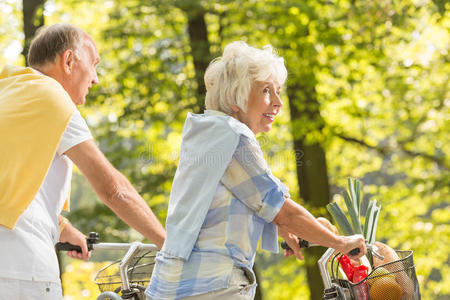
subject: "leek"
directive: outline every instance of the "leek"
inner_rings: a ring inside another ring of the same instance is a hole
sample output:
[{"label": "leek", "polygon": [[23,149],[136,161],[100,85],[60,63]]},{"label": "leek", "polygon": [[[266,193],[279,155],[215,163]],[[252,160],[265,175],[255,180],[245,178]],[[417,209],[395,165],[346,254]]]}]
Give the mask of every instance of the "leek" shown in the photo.
[{"label": "leek", "polygon": [[[349,178],[348,181],[348,190],[343,193],[343,194],[349,220],[337,203],[333,202],[327,205],[327,208],[333,218],[339,229],[344,235],[363,234],[364,237],[369,244],[374,244],[376,237],[377,224],[381,207],[375,199],[368,202],[365,200],[361,201],[360,181],[355,179]],[[370,253],[366,254],[372,264],[373,260]],[[361,216],[364,216],[364,226],[361,225]]]},{"label": "leek", "polygon": [[327,205],[327,208],[331,215],[335,221],[340,231],[345,235],[353,235],[353,229],[349,222],[348,221],[345,215],[337,203],[334,202]]}]

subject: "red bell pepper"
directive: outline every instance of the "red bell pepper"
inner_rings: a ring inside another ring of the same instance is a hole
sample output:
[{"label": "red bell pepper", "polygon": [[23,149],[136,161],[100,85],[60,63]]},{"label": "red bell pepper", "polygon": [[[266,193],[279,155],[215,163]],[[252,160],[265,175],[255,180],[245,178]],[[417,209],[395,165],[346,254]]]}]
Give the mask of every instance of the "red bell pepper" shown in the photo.
[{"label": "red bell pepper", "polygon": [[354,266],[354,273],[352,282],[355,283],[360,283],[353,287],[353,290],[355,295],[355,299],[361,300],[365,300],[369,299],[368,296],[368,292],[367,283],[365,282],[360,282],[368,276],[368,272],[369,270],[367,266],[364,265]]},{"label": "red bell pepper", "polygon": [[339,263],[342,269],[346,275],[348,279],[348,280],[353,282],[354,270],[350,260],[346,255],[342,255],[342,256],[339,261]]},{"label": "red bell pepper", "polygon": [[369,270],[367,266],[363,265],[358,265],[360,266],[355,266],[353,272],[354,270],[352,281],[353,283],[357,283],[361,281],[368,276],[368,272]]}]

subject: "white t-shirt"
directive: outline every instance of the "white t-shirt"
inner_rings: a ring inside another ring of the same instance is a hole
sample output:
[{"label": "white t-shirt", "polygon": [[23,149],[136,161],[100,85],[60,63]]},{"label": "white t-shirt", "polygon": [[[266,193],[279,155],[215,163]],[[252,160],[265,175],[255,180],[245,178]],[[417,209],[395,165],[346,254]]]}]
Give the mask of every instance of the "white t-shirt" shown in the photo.
[{"label": "white t-shirt", "polygon": [[64,153],[72,147],[87,140],[92,139],[92,136],[85,121],[76,109],[63,134],[56,153],[46,176],[37,194],[23,214],[19,218],[12,231],[0,225],[0,277],[23,280],[47,281],[60,283],[57,257],[53,246],[59,239],[59,227],[57,218],[61,211],[66,198],[69,194],[73,163]]}]

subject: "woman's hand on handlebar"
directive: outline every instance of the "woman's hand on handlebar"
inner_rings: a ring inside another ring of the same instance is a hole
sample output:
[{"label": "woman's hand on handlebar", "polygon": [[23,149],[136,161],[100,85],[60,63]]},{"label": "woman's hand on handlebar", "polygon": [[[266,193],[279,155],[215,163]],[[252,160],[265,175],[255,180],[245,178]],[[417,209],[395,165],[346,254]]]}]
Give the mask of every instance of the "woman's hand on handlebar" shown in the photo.
[{"label": "woman's hand on handlebar", "polygon": [[[347,236],[342,236],[343,245],[342,245],[341,249],[335,249],[342,253],[346,254],[350,259],[352,259],[356,260],[363,256],[367,253],[366,243],[364,237],[360,234],[355,234],[357,235]],[[352,255],[351,251],[357,248],[358,248],[360,252],[355,255]]]},{"label": "woman's hand on handlebar", "polygon": [[88,251],[86,240],[86,236],[78,230],[71,224],[67,224],[64,228],[60,234],[60,242],[67,242],[73,245],[80,246],[82,251],[83,252],[78,252],[74,250],[69,252],[68,250],[67,255],[73,258],[84,260],[86,261],[90,259],[91,255],[91,251]]},{"label": "woman's hand on handlebar", "polygon": [[298,237],[280,228],[279,229],[279,236],[283,238],[286,242],[288,244],[289,248],[284,250],[284,256],[287,257],[294,255],[299,259],[302,260],[304,259],[299,243]]}]

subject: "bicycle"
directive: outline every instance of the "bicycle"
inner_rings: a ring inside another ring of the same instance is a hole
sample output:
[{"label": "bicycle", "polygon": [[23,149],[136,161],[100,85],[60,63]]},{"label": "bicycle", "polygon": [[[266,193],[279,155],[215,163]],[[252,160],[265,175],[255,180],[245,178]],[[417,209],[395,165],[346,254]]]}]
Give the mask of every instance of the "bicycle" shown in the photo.
[{"label": "bicycle", "polygon": [[[148,285],[153,270],[157,247],[153,244],[144,244],[139,242],[127,243],[100,243],[98,233],[92,231],[87,239],[87,245],[89,250],[127,250],[124,256],[120,259],[113,262],[99,271],[94,280],[99,287],[101,293],[96,300],[104,300],[108,299],[115,300],[131,299],[138,300],[142,300],[146,299],[145,293],[146,285]],[[76,251],[81,252],[81,247],[68,243],[57,243],[54,248],[59,251]]]},{"label": "bicycle", "polygon": [[[420,300],[420,290],[415,271],[412,251],[396,251],[400,259],[377,267],[358,283],[353,283],[346,279],[339,278],[339,263],[343,254],[329,247],[318,261],[319,268],[324,285],[323,300],[390,300],[389,294],[373,294],[373,286],[369,283],[387,276],[394,276],[398,282],[398,276],[403,279],[403,292],[401,300]],[[88,250],[128,250],[122,259],[117,260],[99,271],[94,281],[99,285],[101,293],[96,300],[103,300],[107,299],[116,300],[130,299],[141,300],[147,299],[144,293],[150,278],[154,264],[155,253],[158,249],[154,244],[143,244],[139,242],[127,243],[99,243],[98,233],[90,233],[87,242]],[[80,247],[65,243],[57,243],[55,247],[59,250],[72,250],[81,251]],[[299,244],[301,248],[306,248],[317,246],[299,238]],[[366,244],[373,256],[383,259],[377,252],[374,245]],[[389,272],[379,275],[376,270],[382,268]],[[359,249],[353,249],[349,254],[358,255]],[[284,241],[281,246],[284,250],[290,248]],[[412,293],[405,296],[404,290],[412,290]],[[114,267],[118,267],[119,271],[108,272]]]},{"label": "bicycle", "polygon": [[[339,278],[339,263],[343,254],[329,247],[318,261],[320,271],[324,286],[324,290],[322,300],[384,300],[399,299],[390,294],[385,293],[393,291],[388,287],[393,284],[399,285],[400,290],[401,300],[421,300],[420,291],[413,260],[413,251],[409,250],[407,251],[395,250],[400,259],[395,261],[384,264],[375,268],[363,279],[359,282],[355,283],[343,278]],[[377,247],[374,245],[366,244],[369,251],[380,260],[384,259],[377,251]],[[299,238],[299,244],[301,248],[307,248],[320,245],[313,244]],[[359,254],[359,249],[353,249],[349,254],[354,255]],[[283,242],[281,246],[284,249],[289,249],[287,243]],[[379,281],[377,290],[375,290],[375,281]],[[384,273],[378,272],[381,268],[385,269]]]}]

